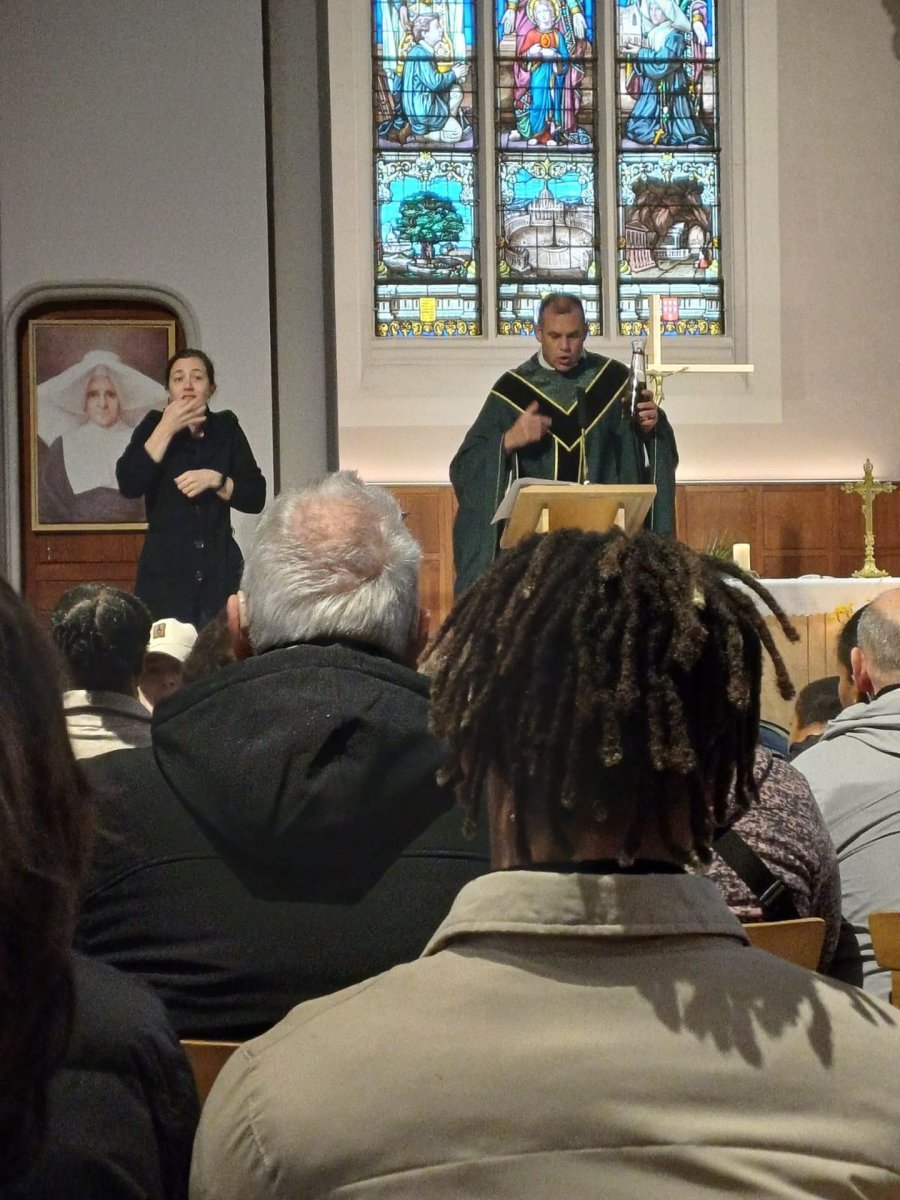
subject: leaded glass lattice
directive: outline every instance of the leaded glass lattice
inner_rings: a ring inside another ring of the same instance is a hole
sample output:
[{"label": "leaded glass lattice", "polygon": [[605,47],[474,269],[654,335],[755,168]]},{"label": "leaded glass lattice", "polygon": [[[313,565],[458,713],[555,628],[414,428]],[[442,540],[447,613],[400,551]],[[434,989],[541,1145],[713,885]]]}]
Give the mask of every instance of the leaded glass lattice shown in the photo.
[{"label": "leaded glass lattice", "polygon": [[620,333],[630,335],[647,332],[650,295],[659,293],[665,334],[722,334],[724,329],[718,160],[718,73],[716,0],[617,0],[616,26],[617,124],[617,255]]},{"label": "leaded glass lattice", "polygon": [[533,331],[536,306],[547,291],[567,290],[582,296],[592,333],[602,332],[599,269],[599,226],[596,195],[596,55],[594,0],[495,0],[495,114],[496,142],[498,331],[502,334],[528,334]]},{"label": "leaded glass lattice", "polygon": [[373,125],[375,193],[375,331],[377,336],[467,336],[482,332],[480,268],[477,229],[476,151],[477,137],[475,0],[373,0]]}]

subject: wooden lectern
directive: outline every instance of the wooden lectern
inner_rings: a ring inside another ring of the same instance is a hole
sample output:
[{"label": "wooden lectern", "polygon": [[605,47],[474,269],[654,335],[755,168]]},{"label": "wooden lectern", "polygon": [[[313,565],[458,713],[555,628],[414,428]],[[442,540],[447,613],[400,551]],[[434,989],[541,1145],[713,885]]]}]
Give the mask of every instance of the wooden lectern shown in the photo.
[{"label": "wooden lectern", "polygon": [[[511,548],[524,538],[536,532],[550,532],[564,528],[575,528],[588,531],[605,532],[618,522],[629,535],[640,528],[654,500],[657,490],[654,484],[616,485],[573,484],[529,484],[519,490],[500,541],[501,549]],[[621,511],[624,520],[618,519]]]}]

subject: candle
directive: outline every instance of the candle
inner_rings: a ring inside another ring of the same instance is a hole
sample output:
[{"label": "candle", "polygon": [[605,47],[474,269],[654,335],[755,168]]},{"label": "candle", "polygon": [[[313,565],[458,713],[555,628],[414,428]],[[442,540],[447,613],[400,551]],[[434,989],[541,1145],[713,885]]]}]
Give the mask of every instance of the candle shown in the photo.
[{"label": "candle", "polygon": [[749,543],[735,543],[732,548],[732,557],[735,564],[747,573],[751,572],[750,549]]}]

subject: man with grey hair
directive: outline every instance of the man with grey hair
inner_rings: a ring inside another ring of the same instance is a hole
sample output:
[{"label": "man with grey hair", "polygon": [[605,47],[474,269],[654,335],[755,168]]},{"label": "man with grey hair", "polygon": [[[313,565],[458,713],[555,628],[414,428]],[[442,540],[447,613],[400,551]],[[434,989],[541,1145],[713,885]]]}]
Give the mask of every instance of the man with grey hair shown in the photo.
[{"label": "man with grey hair", "polygon": [[794,766],[807,777],[837,849],[842,889],[842,909],[845,925],[832,973],[885,999],[890,993],[890,972],[879,969],[874,959],[867,922],[870,912],[900,908],[900,874],[896,868],[900,849],[900,588],[879,595],[863,612],[850,658],[854,687],[870,701],[850,705],[828,724],[818,743],[797,757]]},{"label": "man with grey hair", "polygon": [[136,763],[111,754],[91,779],[103,794],[101,851],[81,914],[82,946],[122,968],[139,971],[161,992],[180,1036],[244,1038],[271,1025],[300,1000],[335,990],[419,954],[465,882],[487,870],[487,843],[466,843],[450,791],[437,783],[445,749],[427,729],[428,680],[414,668],[424,629],[419,600],[420,550],[391,494],[344,471],[279,497],[264,514],[246,558],[241,592],[227,602],[235,662],[182,689],[154,710],[152,750]]}]

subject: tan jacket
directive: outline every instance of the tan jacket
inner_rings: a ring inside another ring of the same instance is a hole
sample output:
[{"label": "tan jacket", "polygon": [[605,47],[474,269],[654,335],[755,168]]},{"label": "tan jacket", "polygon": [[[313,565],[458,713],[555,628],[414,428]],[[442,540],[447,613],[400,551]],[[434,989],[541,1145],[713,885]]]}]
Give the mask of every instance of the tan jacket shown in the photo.
[{"label": "tan jacket", "polygon": [[491,1198],[566,1200],[697,1200],[698,1196],[900,1197],[900,1014],[857,991],[752,949],[712,883],[686,875],[588,875],[521,871],[490,874],[467,885],[421,959],[337,994],[298,1006],[283,1022],[233,1056],[204,1110],[193,1161],[191,1196],[211,1200]]}]

